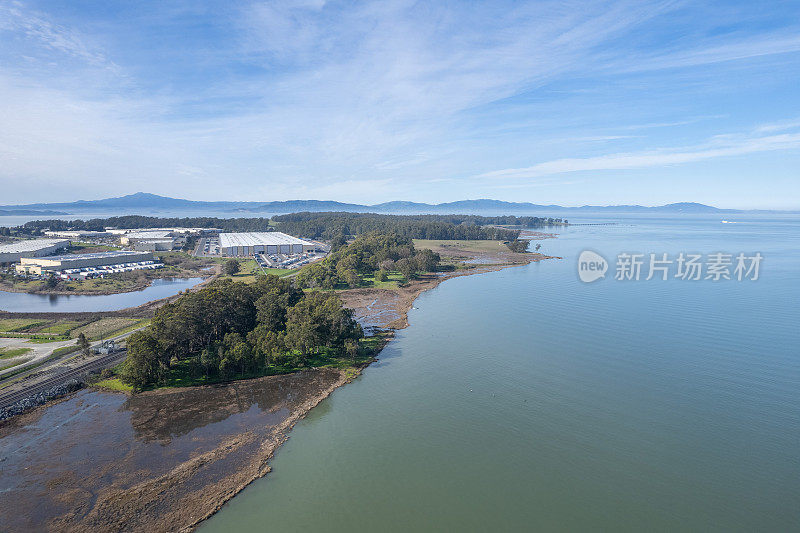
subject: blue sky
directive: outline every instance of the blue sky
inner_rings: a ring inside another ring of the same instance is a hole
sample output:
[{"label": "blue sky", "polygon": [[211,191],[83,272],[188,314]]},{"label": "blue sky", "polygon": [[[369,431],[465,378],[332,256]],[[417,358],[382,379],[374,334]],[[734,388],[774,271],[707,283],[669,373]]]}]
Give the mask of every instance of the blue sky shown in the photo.
[{"label": "blue sky", "polygon": [[563,205],[698,202],[733,208],[800,209],[800,2],[698,1],[407,2],[391,0],[371,3],[312,0],[273,2],[69,2],[4,2],[0,11],[0,204],[101,198],[142,191],[201,200],[331,199],[364,203],[398,200],[441,202],[473,197]]}]

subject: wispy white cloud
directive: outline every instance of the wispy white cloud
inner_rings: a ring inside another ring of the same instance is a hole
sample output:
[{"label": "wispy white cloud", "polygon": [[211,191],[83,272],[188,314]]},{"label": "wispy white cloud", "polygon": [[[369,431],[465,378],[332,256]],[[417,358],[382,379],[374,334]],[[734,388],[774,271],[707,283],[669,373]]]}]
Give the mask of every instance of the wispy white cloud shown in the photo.
[{"label": "wispy white cloud", "polygon": [[[607,87],[609,77],[723,62],[795,52],[800,42],[792,28],[682,40],[643,51],[630,44],[633,36],[646,34],[652,21],[693,4],[658,0],[567,0],[520,3],[422,4],[408,0],[356,3],[298,0],[287,2],[253,2],[231,8],[153,3],[143,5],[134,24],[118,19],[82,24],[80,17],[54,17],[13,1],[0,10],[0,75],[0,184],[20,201],[43,190],[74,195],[74,181],[93,186],[99,195],[122,186],[178,195],[190,188],[194,197],[250,197],[255,190],[269,199],[330,195],[339,199],[380,200],[391,194],[457,194],[450,184],[480,168],[516,167],[519,160],[507,158],[505,141],[523,137],[542,163],[488,174],[541,176],[585,169],[642,168],[758,151],[778,151],[794,142],[790,133],[782,142],[774,130],[762,130],[744,138],[718,139],[686,148],[656,149],[667,126],[676,130],[720,115],[680,103],[666,109],[628,109],[623,97],[607,123],[582,114]],[[606,141],[619,153],[589,157]],[[545,96],[539,89],[559,85]],[[557,109],[551,103],[568,101]]]},{"label": "wispy white cloud", "polygon": [[632,72],[693,67],[760,57],[800,52],[800,32],[796,29],[790,33],[783,33],[744,37],[733,41],[720,43],[714,42],[700,43],[687,50],[676,50],[662,53],[630,58],[623,64],[618,64],[613,67],[622,72]]},{"label": "wispy white cloud", "polygon": [[616,153],[599,156],[580,158],[565,158],[542,162],[528,167],[503,169],[485,173],[478,176],[484,178],[516,179],[535,178],[573,172],[617,170],[670,166],[723,157],[738,156],[762,152],[800,149],[800,133],[787,133],[776,135],[719,135],[698,146],[624,153]]},{"label": "wispy white cloud", "polygon": [[[104,53],[87,43],[86,37],[73,28],[65,27],[47,19],[44,15],[25,8],[22,2],[11,2],[5,5],[0,5],[0,31],[13,32],[23,36],[31,43],[29,49],[32,53],[39,47],[83,61],[91,65],[114,71],[118,71],[118,66],[108,59]],[[28,59],[33,59],[29,54]]]}]

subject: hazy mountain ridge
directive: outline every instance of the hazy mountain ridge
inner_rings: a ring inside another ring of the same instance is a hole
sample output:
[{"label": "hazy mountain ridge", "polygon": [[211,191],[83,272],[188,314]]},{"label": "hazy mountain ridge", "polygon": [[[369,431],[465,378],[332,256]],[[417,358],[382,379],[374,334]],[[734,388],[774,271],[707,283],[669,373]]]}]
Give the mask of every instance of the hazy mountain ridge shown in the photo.
[{"label": "hazy mountain ridge", "polygon": [[66,214],[63,210],[82,213],[94,210],[115,209],[166,209],[176,211],[195,210],[248,212],[255,214],[275,214],[308,211],[334,211],[390,213],[436,213],[443,214],[493,212],[513,213],[602,211],[607,212],[733,213],[747,212],[742,210],[724,209],[693,202],[683,202],[651,207],[638,205],[592,206],[569,207],[537,204],[526,202],[511,202],[488,199],[464,200],[435,204],[404,201],[393,201],[370,205],[318,200],[295,200],[266,202],[244,201],[198,201],[173,198],[140,192],[133,194],[112,198],[59,203],[43,203],[0,206],[0,213],[9,215],[28,214],[33,210],[41,210],[42,215]]}]

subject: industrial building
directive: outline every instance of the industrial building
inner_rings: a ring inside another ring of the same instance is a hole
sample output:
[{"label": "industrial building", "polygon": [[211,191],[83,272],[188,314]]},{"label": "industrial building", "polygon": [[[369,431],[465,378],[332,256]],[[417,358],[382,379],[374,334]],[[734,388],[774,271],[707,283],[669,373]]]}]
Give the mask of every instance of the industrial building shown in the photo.
[{"label": "industrial building", "polygon": [[22,258],[20,264],[16,266],[16,271],[21,274],[32,275],[38,275],[64,272],[69,270],[74,271],[94,271],[102,269],[110,273],[140,268],[147,268],[156,264],[152,252],[134,251],[112,251],[86,254],[73,254],[57,256]]},{"label": "industrial building", "polygon": [[24,240],[6,244],[0,245],[0,263],[11,263],[20,261],[22,258],[46,256],[54,253],[69,246],[70,241],[62,239],[36,239],[34,240]]},{"label": "industrial building", "polygon": [[131,246],[134,250],[141,251],[168,251],[174,248],[176,241],[169,230],[149,230],[145,231],[132,231],[121,236],[120,241],[122,245]]},{"label": "industrial building", "polygon": [[53,230],[51,231],[45,231],[44,234],[49,237],[57,237],[70,239],[74,240],[79,239],[87,239],[109,237],[110,233],[103,231],[77,230]]},{"label": "industrial building", "polygon": [[171,238],[171,232],[166,230],[144,230],[142,231],[131,231],[121,236],[120,240],[121,244],[126,245],[133,244],[137,242],[151,240],[161,240]]},{"label": "industrial building", "polygon": [[316,244],[279,232],[251,232],[249,233],[220,233],[219,238],[219,247],[221,256],[234,257],[251,257],[257,254],[296,254],[313,251],[317,248]]}]

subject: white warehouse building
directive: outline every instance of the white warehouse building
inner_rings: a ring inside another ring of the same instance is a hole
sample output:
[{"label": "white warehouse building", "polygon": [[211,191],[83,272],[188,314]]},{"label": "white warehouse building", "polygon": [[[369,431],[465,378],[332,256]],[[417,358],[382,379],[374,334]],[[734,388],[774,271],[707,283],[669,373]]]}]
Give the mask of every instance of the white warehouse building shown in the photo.
[{"label": "white warehouse building", "polygon": [[35,239],[18,241],[12,243],[0,245],[0,263],[6,263],[19,262],[22,258],[33,257],[38,257],[50,255],[61,249],[67,248],[70,244],[70,240],[58,239]]},{"label": "white warehouse building", "polygon": [[120,269],[127,267],[141,267],[140,263],[155,264],[153,252],[139,251],[111,251],[82,254],[74,254],[54,256],[23,258],[20,264],[16,266],[16,271],[20,274],[34,274],[39,275],[66,270],[97,269],[105,267],[116,267]]},{"label": "white warehouse building", "polygon": [[229,257],[250,257],[256,254],[265,253],[271,253],[294,254],[313,251],[318,247],[313,243],[279,232],[251,232],[249,233],[220,233],[219,238],[221,255]]}]

